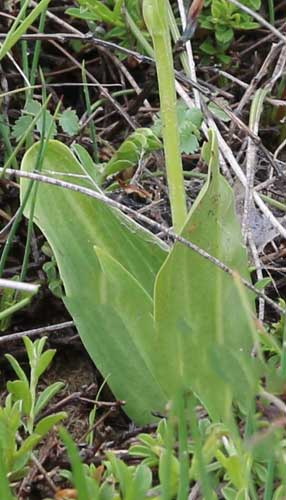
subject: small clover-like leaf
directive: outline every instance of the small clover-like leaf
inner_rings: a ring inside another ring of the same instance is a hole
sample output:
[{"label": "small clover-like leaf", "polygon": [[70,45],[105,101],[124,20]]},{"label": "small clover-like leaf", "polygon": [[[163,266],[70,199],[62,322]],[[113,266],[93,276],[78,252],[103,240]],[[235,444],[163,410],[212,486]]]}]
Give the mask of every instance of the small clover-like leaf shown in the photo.
[{"label": "small clover-like leaf", "polygon": [[32,121],[32,116],[24,115],[18,118],[15,123],[12,130],[12,137],[16,139],[17,143],[19,141],[26,132]]},{"label": "small clover-like leaf", "polygon": [[[49,135],[49,139],[53,138],[57,132],[56,125],[54,119],[49,110],[45,110],[37,121],[36,127],[41,136],[44,134],[45,138]],[[24,111],[25,112],[33,117],[39,113],[41,109],[41,104],[34,100],[30,100],[27,104]]]},{"label": "small clover-like leaf", "polygon": [[74,136],[75,135],[79,132],[80,128],[79,118],[78,117],[74,109],[69,108],[64,111],[61,115],[59,121],[60,125],[65,133],[66,133],[70,136]]},{"label": "small clover-like leaf", "polygon": [[197,138],[195,134],[191,133],[189,127],[184,127],[184,128],[180,130],[180,144],[181,152],[188,154],[193,154],[199,147],[199,143]]}]

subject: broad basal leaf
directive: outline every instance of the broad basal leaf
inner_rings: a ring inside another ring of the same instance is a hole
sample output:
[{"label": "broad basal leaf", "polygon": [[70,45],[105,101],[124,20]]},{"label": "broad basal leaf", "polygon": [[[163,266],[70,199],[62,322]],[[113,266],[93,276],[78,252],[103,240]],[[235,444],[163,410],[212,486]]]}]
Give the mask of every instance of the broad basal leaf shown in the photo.
[{"label": "broad basal leaf", "polygon": [[[157,331],[158,348],[162,361],[158,366],[158,377],[166,384],[166,388],[173,394],[180,387],[193,390],[205,405],[213,417],[219,418],[227,413],[234,393],[240,398],[242,393],[247,399],[252,397],[255,381],[249,381],[249,372],[245,373],[245,366],[249,366],[250,353],[252,345],[252,333],[236,286],[231,276],[227,274],[199,255],[180,243],[176,243],[173,248],[158,275],[155,290],[155,324]],[[245,278],[249,279],[246,250],[242,244],[240,226],[235,214],[233,192],[219,172],[218,165],[218,150],[215,135],[211,133],[209,142],[203,153],[210,166],[209,179],[195,203],[182,232],[183,236],[240,273]],[[224,368],[232,369],[223,357],[231,354],[237,376],[234,380],[225,376]],[[254,298],[248,294],[247,299],[254,312]],[[235,384],[241,384],[236,392]]]},{"label": "broad basal leaf", "polygon": [[[116,261],[139,283],[145,294],[152,295],[155,277],[167,254],[165,249],[154,235],[140,227],[132,220],[98,201],[77,193],[46,184],[40,184],[38,188],[34,220],[41,229],[53,250],[64,285],[66,294],[65,303],[74,319],[82,339],[91,357],[105,377],[109,376],[108,382],[116,397],[127,399],[127,412],[139,423],[151,421],[150,413],[143,415],[143,408],[153,408],[155,400],[162,401],[161,390],[156,384],[133,340],[113,305],[103,302],[104,273],[94,250],[95,246],[104,250]],[[92,187],[90,179],[80,179],[78,175],[84,173],[80,165],[67,147],[56,141],[50,141],[47,146],[42,167],[42,172],[64,180]],[[22,163],[22,170],[33,171],[40,147],[37,143],[26,154]],[[21,199],[25,196],[28,180],[21,180]],[[29,217],[30,209],[29,204],[25,207],[25,215]],[[130,298],[126,294],[126,302]],[[74,179],[71,174],[77,175]]]}]

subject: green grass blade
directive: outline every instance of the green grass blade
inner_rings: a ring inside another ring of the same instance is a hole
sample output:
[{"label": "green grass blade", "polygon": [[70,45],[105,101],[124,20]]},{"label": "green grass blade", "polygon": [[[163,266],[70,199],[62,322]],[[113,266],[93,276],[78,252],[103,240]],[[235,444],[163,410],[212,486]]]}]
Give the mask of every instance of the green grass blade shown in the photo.
[{"label": "green grass blade", "polygon": [[[17,42],[21,37],[25,33],[35,20],[48,5],[51,0],[41,0],[38,4],[26,18],[21,23],[19,27],[13,30],[13,26],[9,32],[4,42],[1,47],[0,52],[0,62],[7,53]],[[23,5],[18,17],[16,20],[18,25],[19,20],[17,19],[24,13],[22,12],[26,7],[27,3],[26,1],[24,5]]]},{"label": "green grass blade", "polygon": [[60,431],[60,435],[67,449],[68,455],[71,463],[72,471],[72,476],[74,485],[77,491],[77,500],[88,500],[90,499],[87,482],[84,473],[84,469],[76,445],[72,439],[68,431],[63,428]]}]

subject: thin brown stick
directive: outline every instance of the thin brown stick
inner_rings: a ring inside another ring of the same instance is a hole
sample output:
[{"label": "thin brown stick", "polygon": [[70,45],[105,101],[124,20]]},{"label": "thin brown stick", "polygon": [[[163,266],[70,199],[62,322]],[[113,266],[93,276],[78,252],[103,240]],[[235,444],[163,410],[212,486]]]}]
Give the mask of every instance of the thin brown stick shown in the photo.
[{"label": "thin brown stick", "polygon": [[60,330],[66,329],[72,327],[74,327],[74,322],[72,321],[68,321],[61,323],[37,328],[11,334],[8,334],[0,337],[0,345],[8,343],[14,341],[19,340],[26,336],[32,337]]}]

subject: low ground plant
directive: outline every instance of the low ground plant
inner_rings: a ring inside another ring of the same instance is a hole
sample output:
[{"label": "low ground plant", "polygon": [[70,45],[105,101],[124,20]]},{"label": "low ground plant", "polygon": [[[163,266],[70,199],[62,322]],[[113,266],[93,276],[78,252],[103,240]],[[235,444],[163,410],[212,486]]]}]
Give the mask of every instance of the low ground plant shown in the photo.
[{"label": "low ground plant", "polygon": [[[55,350],[49,349],[44,351],[46,338],[44,337],[33,342],[28,338],[24,338],[24,342],[29,361],[30,372],[28,377],[16,359],[11,354],[6,354],[7,359],[17,376],[17,379],[8,381],[7,386],[8,395],[0,409],[0,433],[1,437],[0,452],[1,469],[5,470],[9,481],[14,482],[26,476],[32,458],[34,450],[50,431],[54,425],[66,418],[67,414],[63,412],[54,413],[41,418],[41,414],[56,394],[62,389],[64,384],[58,381],[39,392],[38,383],[40,378],[48,368],[55,354]],[[3,494],[3,483],[2,486],[2,498],[6,498]]]},{"label": "low ground plant", "polygon": [[[40,184],[33,210],[34,220],[46,236],[54,252],[65,288],[64,302],[73,317],[87,349],[104,376],[109,376],[109,384],[117,398],[126,400],[126,412],[138,423],[152,422],[154,412],[163,411],[165,404],[177,394],[190,389],[196,393],[214,418],[228,419],[233,398],[238,398],[241,404],[248,405],[258,389],[257,368],[250,354],[255,338],[255,327],[250,318],[254,310],[254,296],[240,289],[233,277],[178,242],[170,248],[145,229],[139,227],[133,220],[99,201],[88,199],[83,195]],[[239,224],[235,216],[233,193],[219,172],[218,149],[215,134],[210,130],[209,140],[203,149],[203,158],[209,166],[208,180],[188,216],[186,207],[178,130],[173,66],[166,8],[145,0],[144,7],[145,20],[153,40],[158,74],[165,155],[174,228],[180,235],[236,271],[243,278],[249,279],[246,252],[242,244]],[[46,144],[41,171],[47,173],[57,170],[57,179],[66,180],[66,175],[87,173],[84,165],[80,164],[66,146],[56,141]],[[22,171],[34,172],[41,145],[35,145],[26,154],[22,163]],[[94,180],[88,176],[81,186],[98,189]],[[30,181],[22,179],[21,184],[21,196],[23,201]],[[29,217],[31,206],[28,201],[24,213]],[[228,363],[233,364],[233,372],[227,376]],[[233,315],[242,318],[235,325],[232,321]],[[76,227],[78,238],[72,238]]]},{"label": "low ground plant", "polygon": [[[205,8],[200,17],[199,22],[200,26],[206,30],[214,33],[214,41],[210,36],[199,46],[203,53],[209,56],[215,56],[222,64],[227,64],[231,61],[231,57],[226,53],[233,41],[236,32],[248,30],[253,30],[259,27],[259,24],[248,14],[244,12],[236,6],[226,0],[205,0]],[[241,0],[243,4],[255,11],[259,10],[261,5],[261,0]]]},{"label": "low ground plant", "polygon": [[[158,500],[186,500],[198,488],[203,499],[256,500],[263,494],[264,500],[285,498],[285,404],[277,397],[285,392],[286,355],[284,319],[267,330],[256,318],[256,298],[269,281],[252,286],[247,254],[236,213],[233,189],[221,174],[218,138],[214,127],[209,129],[201,151],[201,163],[207,171],[204,185],[191,208],[187,207],[181,153],[193,154],[200,146],[203,114],[197,109],[191,111],[177,101],[175,76],[168,13],[169,3],[164,0],[143,0],[144,35],[146,53],[155,58],[160,100],[160,114],[153,128],[138,128],[122,141],[108,161],[99,161],[96,142],[93,158],[75,139],[70,147],[55,139],[58,125],[70,140],[79,133],[81,125],[73,109],[60,112],[60,103],[53,115],[46,110],[51,98],[45,96],[45,80],[42,105],[28,94],[23,112],[13,128],[16,149],[5,162],[3,175],[22,146],[27,149],[21,163],[20,206],[0,262],[2,275],[9,246],[23,212],[29,222],[23,269],[15,279],[25,279],[33,222],[38,226],[50,245],[46,253],[53,259],[44,266],[51,289],[63,300],[90,356],[112,390],[116,399],[125,402],[124,411],[136,425],[158,423],[158,430],[152,435],[142,432],[129,450],[129,456],[141,462],[130,465],[109,452],[100,466],[82,464],[76,445],[64,428],[59,433],[69,455],[72,471],[61,470],[61,475],[70,482],[70,495],[81,500]],[[41,417],[41,413],[62,387],[60,383],[53,384],[38,394],[38,381],[54,357],[54,350],[44,351],[45,338],[33,342],[26,337],[25,344],[31,370],[28,377],[14,357],[8,354],[7,358],[18,378],[7,383],[8,396],[0,409],[0,496],[12,500],[11,483],[24,477],[42,439],[67,415],[63,412]],[[134,167],[152,153],[164,149],[172,223],[172,228],[163,230],[164,238],[156,233],[163,227],[105,195],[104,190],[121,172]],[[91,23],[101,21],[114,27],[108,34],[127,43],[128,33],[125,20],[138,41],[138,34],[132,21],[140,28],[142,20],[138,2],[93,2],[83,0],[70,13]],[[211,13],[202,15],[201,26],[214,31],[217,41],[227,50],[237,29],[252,29],[257,25],[228,2],[212,0]],[[21,35],[22,29],[17,34],[0,54],[5,55]],[[31,20],[41,14],[47,3],[41,1]],[[272,420],[265,417],[272,406],[279,409]],[[19,304],[22,297],[14,293],[11,304]],[[249,0],[248,5],[257,10],[260,2]],[[94,411],[90,418],[91,436],[96,415]],[[29,147],[35,134],[41,140]],[[84,64],[81,75],[86,89]],[[284,304],[276,305],[276,310],[283,311]],[[5,319],[14,312],[7,308]],[[59,490],[56,498],[65,498]],[[136,217],[145,223],[139,226]]]}]

